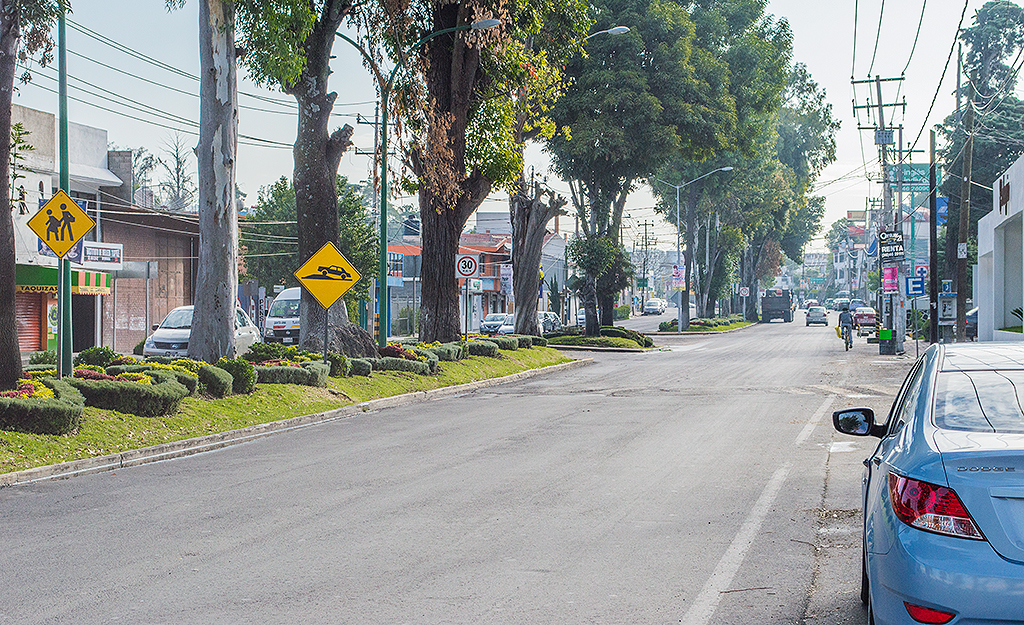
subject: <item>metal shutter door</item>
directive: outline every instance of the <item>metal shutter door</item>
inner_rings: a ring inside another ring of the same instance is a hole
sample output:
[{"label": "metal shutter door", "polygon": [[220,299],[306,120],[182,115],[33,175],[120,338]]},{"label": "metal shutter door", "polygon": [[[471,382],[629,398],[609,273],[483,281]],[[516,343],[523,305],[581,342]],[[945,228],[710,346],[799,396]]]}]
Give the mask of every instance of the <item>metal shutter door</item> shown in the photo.
[{"label": "metal shutter door", "polygon": [[17,293],[15,303],[16,319],[20,351],[42,351],[42,342],[41,338],[42,328],[42,296],[34,293]]}]

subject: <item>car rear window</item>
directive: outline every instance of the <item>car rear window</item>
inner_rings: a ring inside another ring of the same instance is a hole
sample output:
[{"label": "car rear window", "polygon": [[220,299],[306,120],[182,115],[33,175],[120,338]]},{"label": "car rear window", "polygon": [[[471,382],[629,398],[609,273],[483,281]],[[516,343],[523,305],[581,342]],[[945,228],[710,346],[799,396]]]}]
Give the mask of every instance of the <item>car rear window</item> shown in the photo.
[{"label": "car rear window", "polygon": [[965,372],[944,372],[939,374],[937,382],[934,422],[937,427],[953,430],[1004,433],[1024,433],[1024,418],[1018,394],[1024,387],[1024,371],[969,371]]}]

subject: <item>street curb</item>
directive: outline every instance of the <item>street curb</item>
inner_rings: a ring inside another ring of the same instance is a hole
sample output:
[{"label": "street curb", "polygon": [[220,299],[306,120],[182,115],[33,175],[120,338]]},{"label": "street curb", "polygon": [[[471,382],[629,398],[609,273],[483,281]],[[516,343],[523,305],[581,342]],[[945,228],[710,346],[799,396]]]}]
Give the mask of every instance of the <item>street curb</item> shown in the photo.
[{"label": "street curb", "polygon": [[648,348],[632,348],[573,345],[549,344],[549,347],[560,350],[569,351],[586,351],[609,352],[640,353],[644,353],[660,351],[665,351],[665,348],[658,347]]},{"label": "street curb", "polygon": [[592,364],[593,358],[583,358],[567,363],[529,370],[502,377],[372,400],[319,413],[249,426],[245,428],[128,451],[33,468],[0,475],[0,488],[37,482],[76,477],[187,456],[232,446],[274,434],[350,417],[359,414],[461,394],[478,389],[521,380],[545,374],[565,371]]}]

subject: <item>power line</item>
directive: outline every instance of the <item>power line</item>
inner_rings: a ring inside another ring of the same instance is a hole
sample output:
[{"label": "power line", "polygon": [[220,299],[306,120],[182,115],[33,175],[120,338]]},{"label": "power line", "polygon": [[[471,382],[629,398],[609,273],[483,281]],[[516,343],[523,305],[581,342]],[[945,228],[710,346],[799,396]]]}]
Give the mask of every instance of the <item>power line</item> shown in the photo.
[{"label": "power line", "polygon": [[909,57],[901,75],[905,73],[908,69],[916,49],[923,22],[927,0],[923,0],[922,7],[917,28],[917,29],[911,51]]},{"label": "power line", "polygon": [[[77,57],[134,79],[184,95],[197,98],[199,94],[192,91],[181,89],[152,80],[125,70],[102,62],[72,50],[67,51]],[[240,109],[273,114],[293,115],[297,113],[297,107],[293,106],[288,110],[275,110],[239,104]],[[375,100],[357,102],[335,103],[334,107],[355,106],[374,104]],[[353,117],[357,114],[349,114],[331,113],[337,115],[349,117]]]},{"label": "power line", "polygon": [[[146,120],[139,117],[104,107],[88,100],[68,94],[68,99],[72,99],[84,105],[136,121],[193,136],[199,136],[199,131],[172,126],[151,120]],[[239,139],[239,144],[260,148],[271,148],[293,150],[294,144],[242,134],[238,134],[240,139],[250,139],[247,141]],[[44,86],[32,81],[30,85],[56,95],[56,90]],[[94,93],[75,87],[85,93],[106,99],[110,99]],[[182,122],[181,123],[199,128],[199,124],[195,122]],[[123,102],[117,102],[119,106],[133,108]],[[145,112],[151,115],[156,114]]]},{"label": "power line", "polygon": [[931,115],[947,71],[961,31],[963,23],[970,0],[965,0],[959,23],[954,35],[944,68],[937,86],[927,113],[914,141],[911,146],[910,151],[912,153],[921,137]]},{"label": "power line", "polygon": [[872,58],[867,75],[870,76],[873,71],[873,66],[876,58],[880,37],[880,33],[883,21],[885,0],[882,0],[876,34],[876,38]]},{"label": "power line", "polygon": [[851,68],[851,81],[855,75],[857,33],[858,23],[859,0],[855,0],[854,26],[853,39],[853,44]]}]

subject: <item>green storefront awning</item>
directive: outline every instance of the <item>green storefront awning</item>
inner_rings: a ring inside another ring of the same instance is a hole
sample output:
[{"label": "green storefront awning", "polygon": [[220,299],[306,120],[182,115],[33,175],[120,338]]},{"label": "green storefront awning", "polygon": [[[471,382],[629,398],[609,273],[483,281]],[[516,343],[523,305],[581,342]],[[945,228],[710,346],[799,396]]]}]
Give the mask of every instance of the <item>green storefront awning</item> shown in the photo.
[{"label": "green storefront awning", "polygon": [[[17,264],[16,269],[16,293],[57,293],[58,272],[56,268],[33,265],[25,265]],[[71,294],[102,295],[107,295],[111,293],[111,280],[109,274],[81,269],[72,269],[71,282]]]}]

